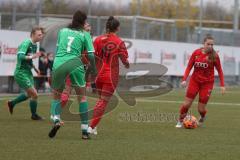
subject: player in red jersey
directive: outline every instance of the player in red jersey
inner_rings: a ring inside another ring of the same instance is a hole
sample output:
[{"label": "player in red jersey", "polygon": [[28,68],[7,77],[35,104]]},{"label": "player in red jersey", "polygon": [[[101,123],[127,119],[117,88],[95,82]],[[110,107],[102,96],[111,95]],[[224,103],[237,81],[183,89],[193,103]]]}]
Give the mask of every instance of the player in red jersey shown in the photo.
[{"label": "player in red jersey", "polygon": [[225,92],[224,81],[224,77],[220,61],[220,59],[213,47],[214,43],[214,38],[209,35],[207,35],[204,39],[204,44],[203,48],[198,49],[193,52],[189,61],[182,80],[181,84],[184,88],[186,85],[186,80],[193,66],[194,66],[194,69],[188,85],[188,87],[184,103],[181,105],[180,110],[180,114],[178,122],[176,126],[176,128],[181,128],[183,120],[186,116],[188,111],[191,106],[193,101],[197,94],[199,94],[198,111],[200,115],[199,121],[198,122],[200,126],[203,122],[204,122],[207,111],[206,109],[206,105],[210,97],[212,89],[213,89],[214,81],[214,69],[215,67],[217,71],[220,79],[221,93],[224,94]]},{"label": "player in red jersey", "polygon": [[119,30],[120,26],[120,22],[111,15],[106,22],[106,33],[96,38],[94,42],[95,53],[97,70],[98,70],[98,74],[96,78],[96,86],[99,96],[99,98],[95,105],[93,115],[88,132],[96,134],[96,127],[100,120],[110,99],[116,88],[118,83],[119,75],[119,58],[126,68],[129,68],[128,53],[124,43],[116,34]]}]

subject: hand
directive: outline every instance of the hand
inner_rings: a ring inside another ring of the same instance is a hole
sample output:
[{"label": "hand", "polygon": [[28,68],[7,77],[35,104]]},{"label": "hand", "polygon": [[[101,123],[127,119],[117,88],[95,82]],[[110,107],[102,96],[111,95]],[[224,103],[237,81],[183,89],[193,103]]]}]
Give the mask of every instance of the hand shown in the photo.
[{"label": "hand", "polygon": [[226,90],[225,87],[220,87],[221,91],[221,94],[224,95]]},{"label": "hand", "polygon": [[41,73],[39,69],[36,69],[36,72],[39,77],[41,74]]},{"label": "hand", "polygon": [[36,52],[33,56],[33,58],[32,59],[40,57],[42,54],[42,52]]},{"label": "hand", "polygon": [[186,81],[182,81],[181,84],[182,87],[185,88],[187,84]]},{"label": "hand", "polygon": [[130,68],[130,66],[129,62],[128,62],[124,64],[125,68],[128,69]]}]

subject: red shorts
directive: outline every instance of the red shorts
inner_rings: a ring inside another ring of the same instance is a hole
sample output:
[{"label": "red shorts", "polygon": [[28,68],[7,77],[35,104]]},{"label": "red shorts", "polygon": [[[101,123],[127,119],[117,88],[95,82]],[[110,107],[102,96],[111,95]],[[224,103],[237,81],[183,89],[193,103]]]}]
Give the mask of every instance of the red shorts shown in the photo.
[{"label": "red shorts", "polygon": [[204,104],[208,104],[207,103],[210,97],[213,87],[214,82],[199,82],[195,80],[193,79],[195,78],[191,78],[189,83],[187,91],[186,96],[187,97],[191,99],[194,99],[199,92],[199,102]]},{"label": "red shorts", "polygon": [[98,92],[100,96],[111,97],[113,94],[116,88],[116,85],[115,85],[111,83],[105,83],[101,81],[96,80],[96,87]]}]

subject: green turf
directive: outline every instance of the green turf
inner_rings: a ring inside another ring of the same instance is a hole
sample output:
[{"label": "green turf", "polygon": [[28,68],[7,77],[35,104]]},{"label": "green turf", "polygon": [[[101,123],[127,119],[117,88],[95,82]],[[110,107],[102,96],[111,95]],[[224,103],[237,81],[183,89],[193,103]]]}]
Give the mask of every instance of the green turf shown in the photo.
[{"label": "green turf", "polygon": [[[82,141],[78,122],[66,122],[54,139],[49,139],[47,135],[51,126],[49,119],[49,110],[50,100],[49,96],[40,96],[39,101],[39,113],[48,119],[41,122],[31,121],[28,103],[22,103],[16,107],[12,116],[10,116],[5,106],[6,100],[1,98],[0,107],[0,160],[33,160],[37,159],[42,160],[52,160],[59,159],[74,160],[79,159],[94,160],[98,159],[109,160],[159,160],[164,159],[168,160],[205,159],[228,160],[232,159],[237,160],[240,158],[239,147],[240,149],[240,105],[222,104],[221,105],[209,104],[208,107],[207,121],[203,127],[192,130],[180,129],[175,128],[175,121],[179,106],[179,101],[183,100],[184,94],[184,90],[175,90],[168,94],[148,99],[146,103],[143,98],[135,107],[129,107],[121,100],[118,107],[109,114],[105,116],[98,128],[98,135],[87,141]],[[231,89],[225,96],[219,95],[219,88],[213,92],[212,98],[210,102],[216,102],[240,104],[240,89]],[[193,114],[197,116],[196,107],[195,103],[192,108]],[[162,100],[177,101],[176,103],[157,102]]]}]

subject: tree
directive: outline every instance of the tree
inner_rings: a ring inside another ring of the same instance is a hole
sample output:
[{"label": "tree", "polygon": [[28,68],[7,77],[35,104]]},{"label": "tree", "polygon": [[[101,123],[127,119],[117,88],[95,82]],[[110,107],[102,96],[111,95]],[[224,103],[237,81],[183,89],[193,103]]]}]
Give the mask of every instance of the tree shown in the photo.
[{"label": "tree", "polygon": [[[192,28],[198,24],[197,20],[199,19],[199,15],[200,9],[198,5],[197,4],[198,0],[140,0],[141,2],[141,16],[169,19],[175,19],[177,23],[175,24],[179,27],[183,27],[187,25],[188,26]],[[203,16],[203,20],[207,20],[224,21],[231,21],[232,19],[232,14],[228,11],[222,6],[218,5],[217,1],[213,2],[208,2],[204,5],[203,12],[204,10]],[[212,27],[232,27],[231,25],[227,25],[222,23],[208,23],[210,24],[203,23],[203,26]],[[131,10],[133,15],[136,15],[137,13],[138,0],[132,0],[131,3]],[[187,20],[196,20],[194,21],[190,21],[190,22]]]},{"label": "tree", "polygon": [[[198,8],[193,5],[196,3],[196,0],[177,0],[179,1],[173,0],[141,0],[141,15],[144,16],[148,16],[158,18],[169,18],[167,19],[176,18],[185,18],[186,16],[186,12],[188,12],[189,16],[189,17],[193,17],[196,13]],[[132,13],[135,14],[137,13],[137,6],[138,0],[132,0],[131,7]]]},{"label": "tree", "polygon": [[43,9],[43,13],[54,14],[67,14],[72,13],[72,12],[69,7],[69,6],[65,0],[44,0]]}]

